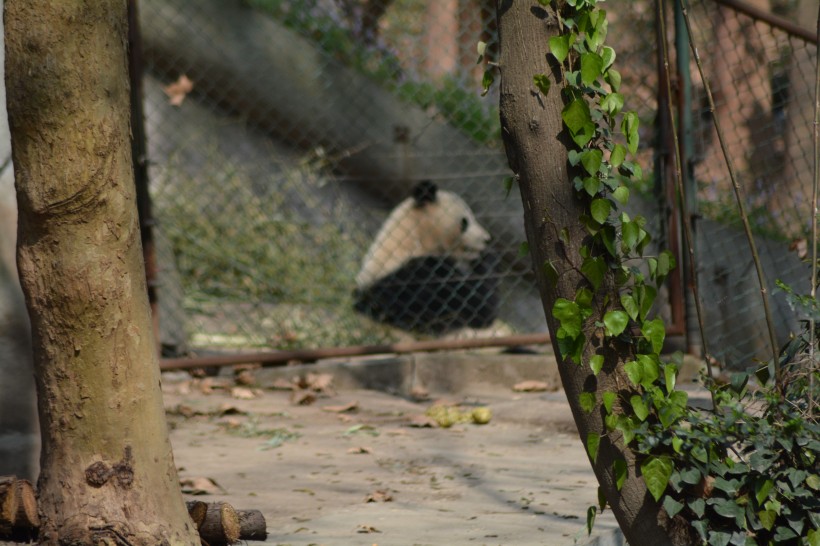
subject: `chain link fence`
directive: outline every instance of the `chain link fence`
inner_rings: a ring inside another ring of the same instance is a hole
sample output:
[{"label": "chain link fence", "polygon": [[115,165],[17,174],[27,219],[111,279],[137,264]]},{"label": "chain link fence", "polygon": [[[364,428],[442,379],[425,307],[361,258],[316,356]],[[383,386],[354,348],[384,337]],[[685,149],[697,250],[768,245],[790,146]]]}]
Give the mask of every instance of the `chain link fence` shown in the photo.
[{"label": "chain link fence", "polygon": [[707,340],[711,354],[728,365],[745,367],[757,360],[770,360],[771,352],[758,281],[724,157],[714,128],[713,115],[721,127],[759,252],[773,309],[773,320],[781,344],[800,327],[801,314],[790,307],[786,293],[775,285],[780,279],[801,293],[808,294],[810,271],[805,261],[812,217],[811,204],[813,165],[814,76],[817,51],[814,34],[798,27],[795,22],[816,21],[816,2],[770,2],[778,18],[771,20],[751,3],[701,1],[693,4],[691,11],[694,43],[698,45],[715,102],[715,112],[710,112],[705,88],[693,59],[691,63],[693,107],[691,166],[697,193],[697,267],[706,315]]},{"label": "chain link fence", "polygon": [[[259,348],[287,349],[384,343],[423,335],[389,328],[354,311],[355,279],[366,251],[391,209],[408,196],[418,181],[429,180],[463,197],[492,238],[491,250],[498,260],[491,273],[498,285],[498,320],[479,332],[449,334],[493,336],[545,331],[546,324],[530,272],[530,258],[518,252],[524,239],[521,201],[514,188],[507,196],[508,168],[501,143],[495,86],[482,98],[483,65],[476,62],[478,40],[486,42],[488,59],[498,51],[494,31],[495,3],[484,0],[200,0],[139,0],[145,64],[144,94],[158,254],[163,342],[172,353]],[[786,136],[801,120],[792,115],[792,104],[804,104],[794,78],[814,52],[806,43],[705,0],[691,8],[700,39],[711,44],[708,67],[725,101],[748,101],[743,106],[722,102],[734,147],[743,159],[744,185],[761,190],[748,194],[758,232],[785,244],[804,229],[809,217],[796,212],[805,184],[795,182],[787,197],[775,189],[810,171]],[[705,111],[694,107],[696,152],[693,164],[700,205],[699,273],[704,292],[718,304],[708,306],[721,337],[711,340],[728,358],[750,357],[732,324],[755,306],[749,272],[735,273],[735,261],[746,264],[750,254],[727,234],[730,251],[713,249],[711,233],[720,228],[735,236],[726,175],[719,164]],[[655,198],[653,172],[658,70],[654,1],[612,0],[606,5],[611,21],[608,41],[616,50],[630,109],[638,111],[642,124],[641,160],[645,175],[632,194],[644,195],[643,213],[660,229],[666,224]],[[751,94],[750,64],[764,86]],[[774,82],[775,74],[789,74],[787,89]],[[771,125],[758,128],[756,114]]]}]

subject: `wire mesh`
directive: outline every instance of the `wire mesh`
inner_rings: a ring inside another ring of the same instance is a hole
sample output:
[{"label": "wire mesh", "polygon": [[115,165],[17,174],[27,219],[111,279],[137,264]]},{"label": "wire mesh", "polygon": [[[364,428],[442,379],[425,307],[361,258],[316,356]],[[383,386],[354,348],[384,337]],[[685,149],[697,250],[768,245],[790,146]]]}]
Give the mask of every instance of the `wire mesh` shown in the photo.
[{"label": "wire mesh", "polygon": [[[728,155],[738,175],[738,181],[764,268],[768,292],[775,302],[773,317],[780,341],[785,343],[790,331],[797,331],[801,315],[790,308],[784,291],[777,288],[775,281],[780,279],[802,293],[808,293],[809,269],[804,260],[812,217],[811,202],[813,147],[812,136],[816,45],[768,22],[716,2],[703,0],[692,4],[691,12],[694,42],[699,46],[715,102],[715,111],[710,113],[703,85],[693,61],[695,155],[692,166],[696,183],[700,218],[697,222],[699,276],[706,308],[707,337],[715,357],[733,366],[751,365],[755,360],[769,360],[770,353],[758,282],[746,238],[740,226],[740,219],[725,160],[716,137],[712,115],[717,117],[728,146]],[[809,3],[791,2],[780,14],[796,22],[800,10],[817,11]]]},{"label": "wire mesh", "polygon": [[[161,322],[169,353],[263,347],[284,349],[379,343],[433,335],[418,323],[395,329],[354,310],[356,280],[365,253],[393,207],[409,196],[418,181],[428,180],[463,197],[492,240],[487,249],[493,265],[480,273],[497,300],[497,319],[481,331],[448,335],[492,335],[545,331],[544,315],[530,272],[530,258],[518,251],[524,239],[521,202],[515,188],[507,195],[509,172],[500,138],[495,86],[482,98],[484,70],[497,51],[494,2],[484,0],[267,0],[223,1],[140,0],[141,23],[147,67],[144,83],[151,180],[159,244]],[[774,242],[769,262],[784,270],[780,246],[803,233],[807,161],[804,132],[788,137],[803,122],[804,88],[811,77],[805,66],[814,49],[780,31],[703,0],[691,9],[703,43],[716,44],[709,66],[733,140],[757,231]],[[743,267],[750,259],[734,226],[727,184],[703,108],[695,110],[697,153],[694,164],[701,213],[698,267],[720,358],[744,360],[755,354],[749,335],[757,327],[755,289]],[[658,78],[653,1],[613,0],[605,3],[611,20],[608,41],[616,50],[628,104],[641,118],[643,179],[636,182],[633,194],[643,196],[643,213],[661,234],[666,223],[655,202],[653,171]],[[476,325],[492,313],[476,302]],[[485,61],[478,63],[477,42],[487,42]],[[795,275],[782,277],[795,283],[802,264],[795,258]],[[782,314],[777,316],[787,328],[793,324]]]}]

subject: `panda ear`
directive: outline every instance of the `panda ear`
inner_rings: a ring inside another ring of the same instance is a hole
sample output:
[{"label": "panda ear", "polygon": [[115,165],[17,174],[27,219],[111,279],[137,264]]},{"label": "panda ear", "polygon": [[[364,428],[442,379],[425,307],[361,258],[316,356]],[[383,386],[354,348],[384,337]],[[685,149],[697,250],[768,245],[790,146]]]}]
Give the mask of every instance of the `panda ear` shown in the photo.
[{"label": "panda ear", "polygon": [[428,203],[432,203],[436,201],[436,194],[438,189],[435,183],[429,180],[425,180],[418,183],[413,190],[413,196],[415,203],[415,207],[420,208]]}]

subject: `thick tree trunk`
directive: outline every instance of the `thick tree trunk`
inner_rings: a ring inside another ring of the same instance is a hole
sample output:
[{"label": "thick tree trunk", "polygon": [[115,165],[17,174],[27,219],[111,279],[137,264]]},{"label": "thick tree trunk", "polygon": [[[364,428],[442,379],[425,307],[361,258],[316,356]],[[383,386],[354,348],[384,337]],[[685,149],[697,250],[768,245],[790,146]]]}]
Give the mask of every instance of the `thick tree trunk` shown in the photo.
[{"label": "thick tree trunk", "polygon": [[38,488],[42,520],[40,536],[41,544],[200,544],[182,500],[166,428],[141,255],[130,152],[125,0],[78,1],[10,0],[5,1],[6,83],[19,210],[18,265],[31,321],[42,439],[41,471]]},{"label": "thick tree trunk", "polygon": [[[497,6],[500,47],[501,92],[500,99],[502,131],[510,165],[517,177],[524,206],[525,226],[534,268],[551,336],[555,340],[558,326],[551,311],[556,299],[561,297],[573,300],[577,289],[588,284],[580,272],[581,259],[579,249],[587,234],[579,219],[585,211],[572,186],[566,147],[571,142],[562,125],[561,113],[563,106],[559,68],[547,62],[547,40],[557,32],[556,19],[536,0],[499,0]],[[585,325],[584,332],[589,341],[584,353],[584,365],[580,366],[558,354],[560,374],[582,441],[591,433],[603,436],[597,458],[592,465],[604,493],[627,539],[632,546],[685,543],[670,537],[659,522],[659,507],[647,492],[643,480],[636,476],[635,456],[622,445],[620,435],[606,435],[602,409],[598,405],[592,413],[584,412],[578,403],[581,392],[596,392],[599,403],[602,391],[622,391],[629,383],[621,365],[632,356],[628,346],[616,346],[603,338],[594,322],[602,320],[605,303],[619,300],[611,277],[598,290],[593,303],[594,312]],[[617,459],[626,459],[628,466],[628,478],[620,491],[616,487],[612,463]],[[548,74],[553,82],[551,91],[544,97],[533,84],[534,74]],[[595,377],[586,362],[595,351],[607,358],[604,370]],[[543,266],[550,262],[558,272],[557,281],[550,281]],[[562,229],[568,236],[569,245],[561,241]]]}]

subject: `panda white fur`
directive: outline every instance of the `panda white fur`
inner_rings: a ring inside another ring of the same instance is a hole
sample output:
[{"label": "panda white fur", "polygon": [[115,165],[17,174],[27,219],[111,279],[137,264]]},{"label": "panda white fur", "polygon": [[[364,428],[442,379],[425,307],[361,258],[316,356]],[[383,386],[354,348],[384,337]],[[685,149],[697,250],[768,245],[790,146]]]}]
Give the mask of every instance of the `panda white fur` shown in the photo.
[{"label": "panda white fur", "polygon": [[355,309],[377,320],[403,329],[429,333],[440,333],[463,327],[483,328],[489,326],[497,316],[498,299],[497,292],[498,282],[495,273],[495,257],[486,251],[491,235],[476,221],[473,211],[456,193],[440,190],[431,181],[423,181],[414,188],[413,195],[402,202],[391,212],[365,256],[361,270],[356,278]]}]

